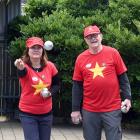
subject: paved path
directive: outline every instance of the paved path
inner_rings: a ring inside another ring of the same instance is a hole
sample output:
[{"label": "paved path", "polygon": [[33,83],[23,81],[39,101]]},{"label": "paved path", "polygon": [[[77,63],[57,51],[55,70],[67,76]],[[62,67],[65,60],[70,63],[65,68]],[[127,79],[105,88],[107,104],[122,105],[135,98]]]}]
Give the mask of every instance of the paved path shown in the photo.
[{"label": "paved path", "polygon": [[[83,137],[82,132],[82,128],[80,126],[64,125],[58,124],[60,125],[53,125],[52,131],[51,140],[84,140]],[[7,122],[0,122],[0,140],[24,140],[23,132],[21,126],[19,122],[15,121],[11,121]],[[130,131],[123,130],[123,140],[140,140],[140,131],[128,130]],[[105,140],[104,133],[103,131],[102,140]]]}]

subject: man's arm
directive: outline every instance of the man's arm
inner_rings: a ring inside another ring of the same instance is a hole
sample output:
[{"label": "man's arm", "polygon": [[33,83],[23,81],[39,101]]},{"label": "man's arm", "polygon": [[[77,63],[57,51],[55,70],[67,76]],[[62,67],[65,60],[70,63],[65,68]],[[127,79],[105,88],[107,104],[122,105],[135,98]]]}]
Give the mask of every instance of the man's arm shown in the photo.
[{"label": "man's arm", "polygon": [[118,78],[120,86],[121,92],[121,96],[123,101],[121,107],[124,108],[122,107],[126,106],[127,112],[128,112],[131,107],[131,90],[130,85],[126,72],[118,76]]},{"label": "man's arm", "polygon": [[74,79],[73,83],[72,92],[72,111],[80,111],[81,109],[81,105],[83,97],[83,82],[81,81],[75,81]]},{"label": "man's arm", "polygon": [[83,82],[81,81],[75,81],[74,79],[73,83],[72,92],[72,111],[71,115],[72,121],[74,124],[78,124],[82,121],[82,117],[80,112],[81,108],[81,105],[83,97]]},{"label": "man's arm", "polygon": [[131,90],[129,81],[126,73],[124,73],[120,75],[119,74],[118,78],[120,86],[122,99],[124,100],[127,99],[131,100]]}]

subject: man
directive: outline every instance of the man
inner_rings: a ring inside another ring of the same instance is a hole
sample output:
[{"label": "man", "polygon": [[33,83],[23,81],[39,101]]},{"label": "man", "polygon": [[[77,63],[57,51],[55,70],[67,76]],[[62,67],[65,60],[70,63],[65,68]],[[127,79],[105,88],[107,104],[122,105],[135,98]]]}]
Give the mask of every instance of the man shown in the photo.
[{"label": "man", "polygon": [[[104,128],[105,134],[107,140],[122,140],[121,123],[121,106],[122,108],[126,107],[126,112],[128,112],[131,106],[131,91],[129,81],[126,73],[127,69],[118,51],[115,49],[108,46],[102,45],[102,35],[99,28],[95,25],[93,26],[89,26],[84,29],[84,38],[89,48],[78,56],[75,65],[73,77],[72,100],[72,111],[71,116],[73,123],[78,124],[82,119],[83,125],[83,131],[85,140],[101,140],[101,136],[102,128]],[[80,111],[81,109],[81,103],[82,105],[82,116]],[[121,100],[121,96],[122,97],[124,101]],[[121,88],[121,94],[119,93]]]}]

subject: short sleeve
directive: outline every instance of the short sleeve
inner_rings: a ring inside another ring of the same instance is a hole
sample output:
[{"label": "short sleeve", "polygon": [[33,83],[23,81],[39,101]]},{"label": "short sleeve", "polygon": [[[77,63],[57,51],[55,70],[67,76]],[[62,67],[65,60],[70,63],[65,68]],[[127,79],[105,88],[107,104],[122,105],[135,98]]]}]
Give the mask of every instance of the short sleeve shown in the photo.
[{"label": "short sleeve", "polygon": [[83,79],[80,65],[80,59],[77,58],[76,62],[75,63],[74,71],[73,76],[73,80],[79,81],[83,81]]},{"label": "short sleeve", "polygon": [[55,65],[53,64],[55,63],[53,63],[49,61],[48,60],[48,64],[51,69],[52,75],[53,76],[55,76],[58,72],[58,71]]},{"label": "short sleeve", "polygon": [[117,75],[119,75],[127,71],[126,65],[125,65],[123,60],[122,59],[122,58],[119,53],[115,48],[113,54],[114,59],[115,67]]}]

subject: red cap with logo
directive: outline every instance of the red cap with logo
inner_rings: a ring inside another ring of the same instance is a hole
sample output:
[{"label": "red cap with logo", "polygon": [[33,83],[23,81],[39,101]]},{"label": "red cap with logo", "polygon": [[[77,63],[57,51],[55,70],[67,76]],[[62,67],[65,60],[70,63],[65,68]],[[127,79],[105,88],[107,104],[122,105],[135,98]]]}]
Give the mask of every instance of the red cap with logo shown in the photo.
[{"label": "red cap with logo", "polygon": [[99,28],[95,25],[91,26],[89,26],[84,29],[84,37],[88,36],[88,35],[101,33]]},{"label": "red cap with logo", "polygon": [[29,48],[35,45],[38,45],[43,48],[44,44],[43,40],[41,38],[37,37],[31,37],[27,39],[26,42],[26,47]]}]

